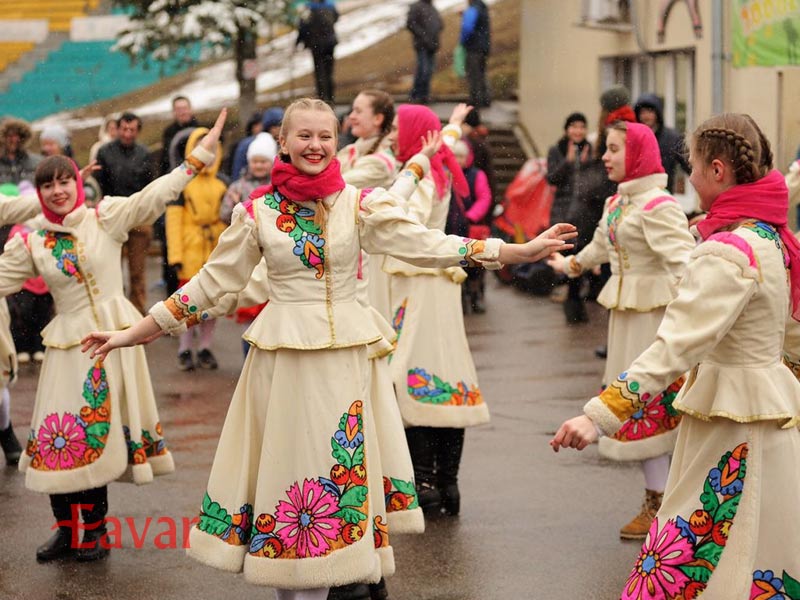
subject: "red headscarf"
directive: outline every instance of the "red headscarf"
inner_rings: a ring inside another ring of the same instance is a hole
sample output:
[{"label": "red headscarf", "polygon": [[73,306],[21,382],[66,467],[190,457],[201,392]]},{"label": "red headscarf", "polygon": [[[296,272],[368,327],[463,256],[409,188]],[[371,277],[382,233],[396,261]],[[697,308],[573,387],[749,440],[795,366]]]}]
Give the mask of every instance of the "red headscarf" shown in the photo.
[{"label": "red headscarf", "polygon": [[[83,183],[78,166],[72,159],[68,159],[72,165],[74,172],[74,176],[76,183],[76,188],[77,196],[76,201],[70,212],[71,213],[79,207],[84,204],[85,196]],[[46,207],[39,188],[37,186],[36,191],[39,198],[43,213],[48,221],[61,225],[66,215],[59,215]]]},{"label": "red headscarf", "polygon": [[[442,131],[441,123],[438,117],[432,110],[425,106],[404,104],[399,106],[397,111],[398,125],[398,148],[397,159],[403,164],[422,149],[422,138],[430,131]],[[469,186],[457,161],[450,148],[443,144],[441,148],[431,159],[431,173],[435,182],[438,195],[440,199],[445,195],[449,179],[447,169],[453,179],[453,186],[458,194],[464,197],[469,195]]]},{"label": "red headscarf", "polygon": [[637,123],[627,123],[627,131],[625,145],[625,165],[626,173],[623,181],[628,181],[646,176],[665,172],[661,161],[660,148],[653,132],[648,126]]},{"label": "red headscarf", "polygon": [[705,240],[717,231],[731,224],[750,219],[754,219],[768,223],[777,228],[789,258],[792,304],[792,317],[800,322],[800,244],[787,225],[788,203],[789,194],[784,177],[779,171],[773,170],[766,176],[752,183],[736,185],[722,192],[713,202],[705,219],[697,224],[698,231]]},{"label": "red headscarf", "polygon": [[316,175],[309,175],[302,172],[290,163],[280,159],[275,161],[271,174],[271,184],[258,187],[250,194],[250,198],[255,199],[277,188],[283,196],[290,200],[301,202],[320,200],[343,189],[346,185],[341,175],[341,167],[338,159],[333,158],[326,168],[320,173]]},{"label": "red headscarf", "polygon": [[605,120],[605,125],[607,126],[617,121],[636,122],[636,115],[631,106],[626,104],[619,108],[608,113]]}]

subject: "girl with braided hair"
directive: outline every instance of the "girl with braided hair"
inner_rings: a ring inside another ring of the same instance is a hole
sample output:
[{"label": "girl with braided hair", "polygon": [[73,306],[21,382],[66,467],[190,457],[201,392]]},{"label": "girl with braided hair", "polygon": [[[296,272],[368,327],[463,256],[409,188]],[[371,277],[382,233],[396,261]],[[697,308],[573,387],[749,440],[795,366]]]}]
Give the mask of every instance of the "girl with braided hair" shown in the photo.
[{"label": "girl with braided hair", "polygon": [[702,594],[702,599],[800,598],[800,473],[796,467],[800,461],[800,384],[781,360],[786,318],[800,319],[800,245],[787,226],[788,192],[782,175],[773,169],[769,142],[749,116],[723,113],[706,121],[694,132],[690,145],[691,179],[707,217],[695,227],[702,241],[692,254],[676,298],[668,307],[655,341],[603,393],[587,402],[583,414],[564,423],[550,443],[555,451],[562,447],[584,448],[602,433],[613,434],[625,420],[680,374],[690,370],[689,378],[672,406],[683,414],[664,500],[623,591],[622,598],[696,598]]},{"label": "girl with braided hair", "polygon": [[[610,310],[608,333],[608,350],[603,385],[608,386],[620,372],[654,340],[667,304],[674,298],[678,283],[695,243],[689,231],[686,217],[675,199],[665,191],[667,176],[664,172],[657,141],[651,129],[645,125],[618,121],[610,126],[603,158],[609,179],[618,183],[617,193],[608,199],[591,242],[576,255],[565,257],[558,255],[551,261],[552,267],[574,278],[602,263],[610,262],[611,276],[598,297],[598,302]],[[644,539],[660,504],[667,480],[671,452],[674,446],[678,420],[669,402],[681,384],[669,382],[669,388],[654,396],[643,411],[632,416],[616,435],[603,438],[600,443],[600,454],[614,461],[641,461],[645,485],[644,500],[638,514],[620,529],[621,539]]]}]

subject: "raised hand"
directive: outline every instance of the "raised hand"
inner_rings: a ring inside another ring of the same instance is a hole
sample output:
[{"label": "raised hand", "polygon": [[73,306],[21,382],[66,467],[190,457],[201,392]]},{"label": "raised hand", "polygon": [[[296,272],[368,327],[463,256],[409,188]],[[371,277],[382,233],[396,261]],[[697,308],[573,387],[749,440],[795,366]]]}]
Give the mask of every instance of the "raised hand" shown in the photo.
[{"label": "raised hand", "polygon": [[561,447],[582,450],[587,446],[597,440],[599,436],[597,429],[593,421],[588,416],[582,415],[565,421],[558,430],[553,438],[549,443],[554,451],[558,452]]},{"label": "raised hand", "polygon": [[431,130],[426,133],[426,135],[421,137],[422,145],[420,152],[430,159],[438,152],[442,145],[443,141],[442,136],[440,131]]},{"label": "raised hand", "polygon": [[82,180],[84,180],[93,174],[93,173],[102,169],[97,160],[93,160],[79,171]]},{"label": "raised hand", "polygon": [[474,107],[465,103],[458,103],[454,108],[452,112],[449,120],[449,124],[457,125],[460,127],[463,123],[466,117],[474,108]]},{"label": "raised hand", "polygon": [[209,131],[200,141],[199,145],[210,152],[215,153],[217,149],[217,145],[221,136],[227,116],[227,108],[223,108],[220,112],[213,127]]}]

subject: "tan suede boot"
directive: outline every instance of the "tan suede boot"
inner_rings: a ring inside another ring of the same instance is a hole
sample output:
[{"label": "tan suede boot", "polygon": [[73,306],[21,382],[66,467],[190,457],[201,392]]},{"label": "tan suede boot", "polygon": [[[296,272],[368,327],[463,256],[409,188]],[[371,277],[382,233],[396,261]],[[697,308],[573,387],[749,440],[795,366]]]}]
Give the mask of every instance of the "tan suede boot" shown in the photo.
[{"label": "tan suede boot", "polygon": [[644,539],[649,531],[651,524],[661,505],[664,493],[646,489],[645,498],[640,513],[620,530],[620,538],[628,540],[639,540]]}]

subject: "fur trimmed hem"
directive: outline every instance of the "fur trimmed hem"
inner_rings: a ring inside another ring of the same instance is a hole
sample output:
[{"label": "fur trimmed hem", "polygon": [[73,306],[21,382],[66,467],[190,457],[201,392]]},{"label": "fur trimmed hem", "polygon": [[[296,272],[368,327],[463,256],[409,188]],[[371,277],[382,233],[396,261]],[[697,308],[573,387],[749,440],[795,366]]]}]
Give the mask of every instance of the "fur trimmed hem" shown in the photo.
[{"label": "fur trimmed hem", "polygon": [[123,477],[127,469],[127,449],[124,444],[124,439],[121,434],[110,436],[109,442],[100,458],[89,465],[72,470],[58,471],[41,471],[30,467],[31,458],[24,451],[19,463],[19,470],[26,474],[25,485],[28,490],[50,494],[72,493],[104,486]]},{"label": "fur trimmed hem", "polygon": [[594,423],[598,427],[608,436],[614,435],[623,425],[616,416],[602,401],[599,397],[593,397],[590,401],[586,403],[583,409],[585,415],[589,417]]},{"label": "fur trimmed hem", "polygon": [[463,428],[482,425],[490,422],[490,415],[488,407],[485,403],[474,406],[444,406],[424,405],[418,402],[412,401],[406,397],[400,399],[399,404],[404,427],[415,426]]},{"label": "fur trimmed hem", "polygon": [[334,551],[330,555],[322,557],[297,559],[264,558],[246,554],[244,561],[244,577],[249,583],[283,589],[308,589],[339,586],[358,582],[377,583],[382,575],[382,565],[387,559],[382,560],[373,543],[373,539],[370,534],[349,547]]},{"label": "fur trimmed hem", "polygon": [[393,552],[393,548],[390,546],[381,548],[377,548],[376,551],[380,560],[382,577],[391,577],[395,572],[395,564]]},{"label": "fur trimmed hem", "polygon": [[142,464],[137,464],[130,466],[126,471],[125,476],[129,475],[133,483],[137,485],[143,485],[152,483],[154,476],[152,466],[148,463],[144,463]]},{"label": "fur trimmed hem", "polygon": [[421,508],[418,507],[414,509],[387,513],[387,519],[390,535],[401,534],[420,534],[425,532],[425,522],[423,513]]},{"label": "fur trimmed hem", "polygon": [[189,547],[186,551],[187,556],[208,566],[229,572],[238,573],[242,571],[244,562],[249,546],[234,546],[227,543],[194,527],[190,530]]},{"label": "fur trimmed hem", "polygon": [[154,475],[158,476],[170,474],[175,471],[175,467],[173,455],[168,451],[164,454],[148,458],[148,462],[151,466]]},{"label": "fur trimmed hem", "polygon": [[678,427],[668,432],[636,441],[621,442],[612,438],[604,437],[599,440],[599,452],[602,457],[619,462],[645,460],[668,454],[672,454],[677,437]]}]

